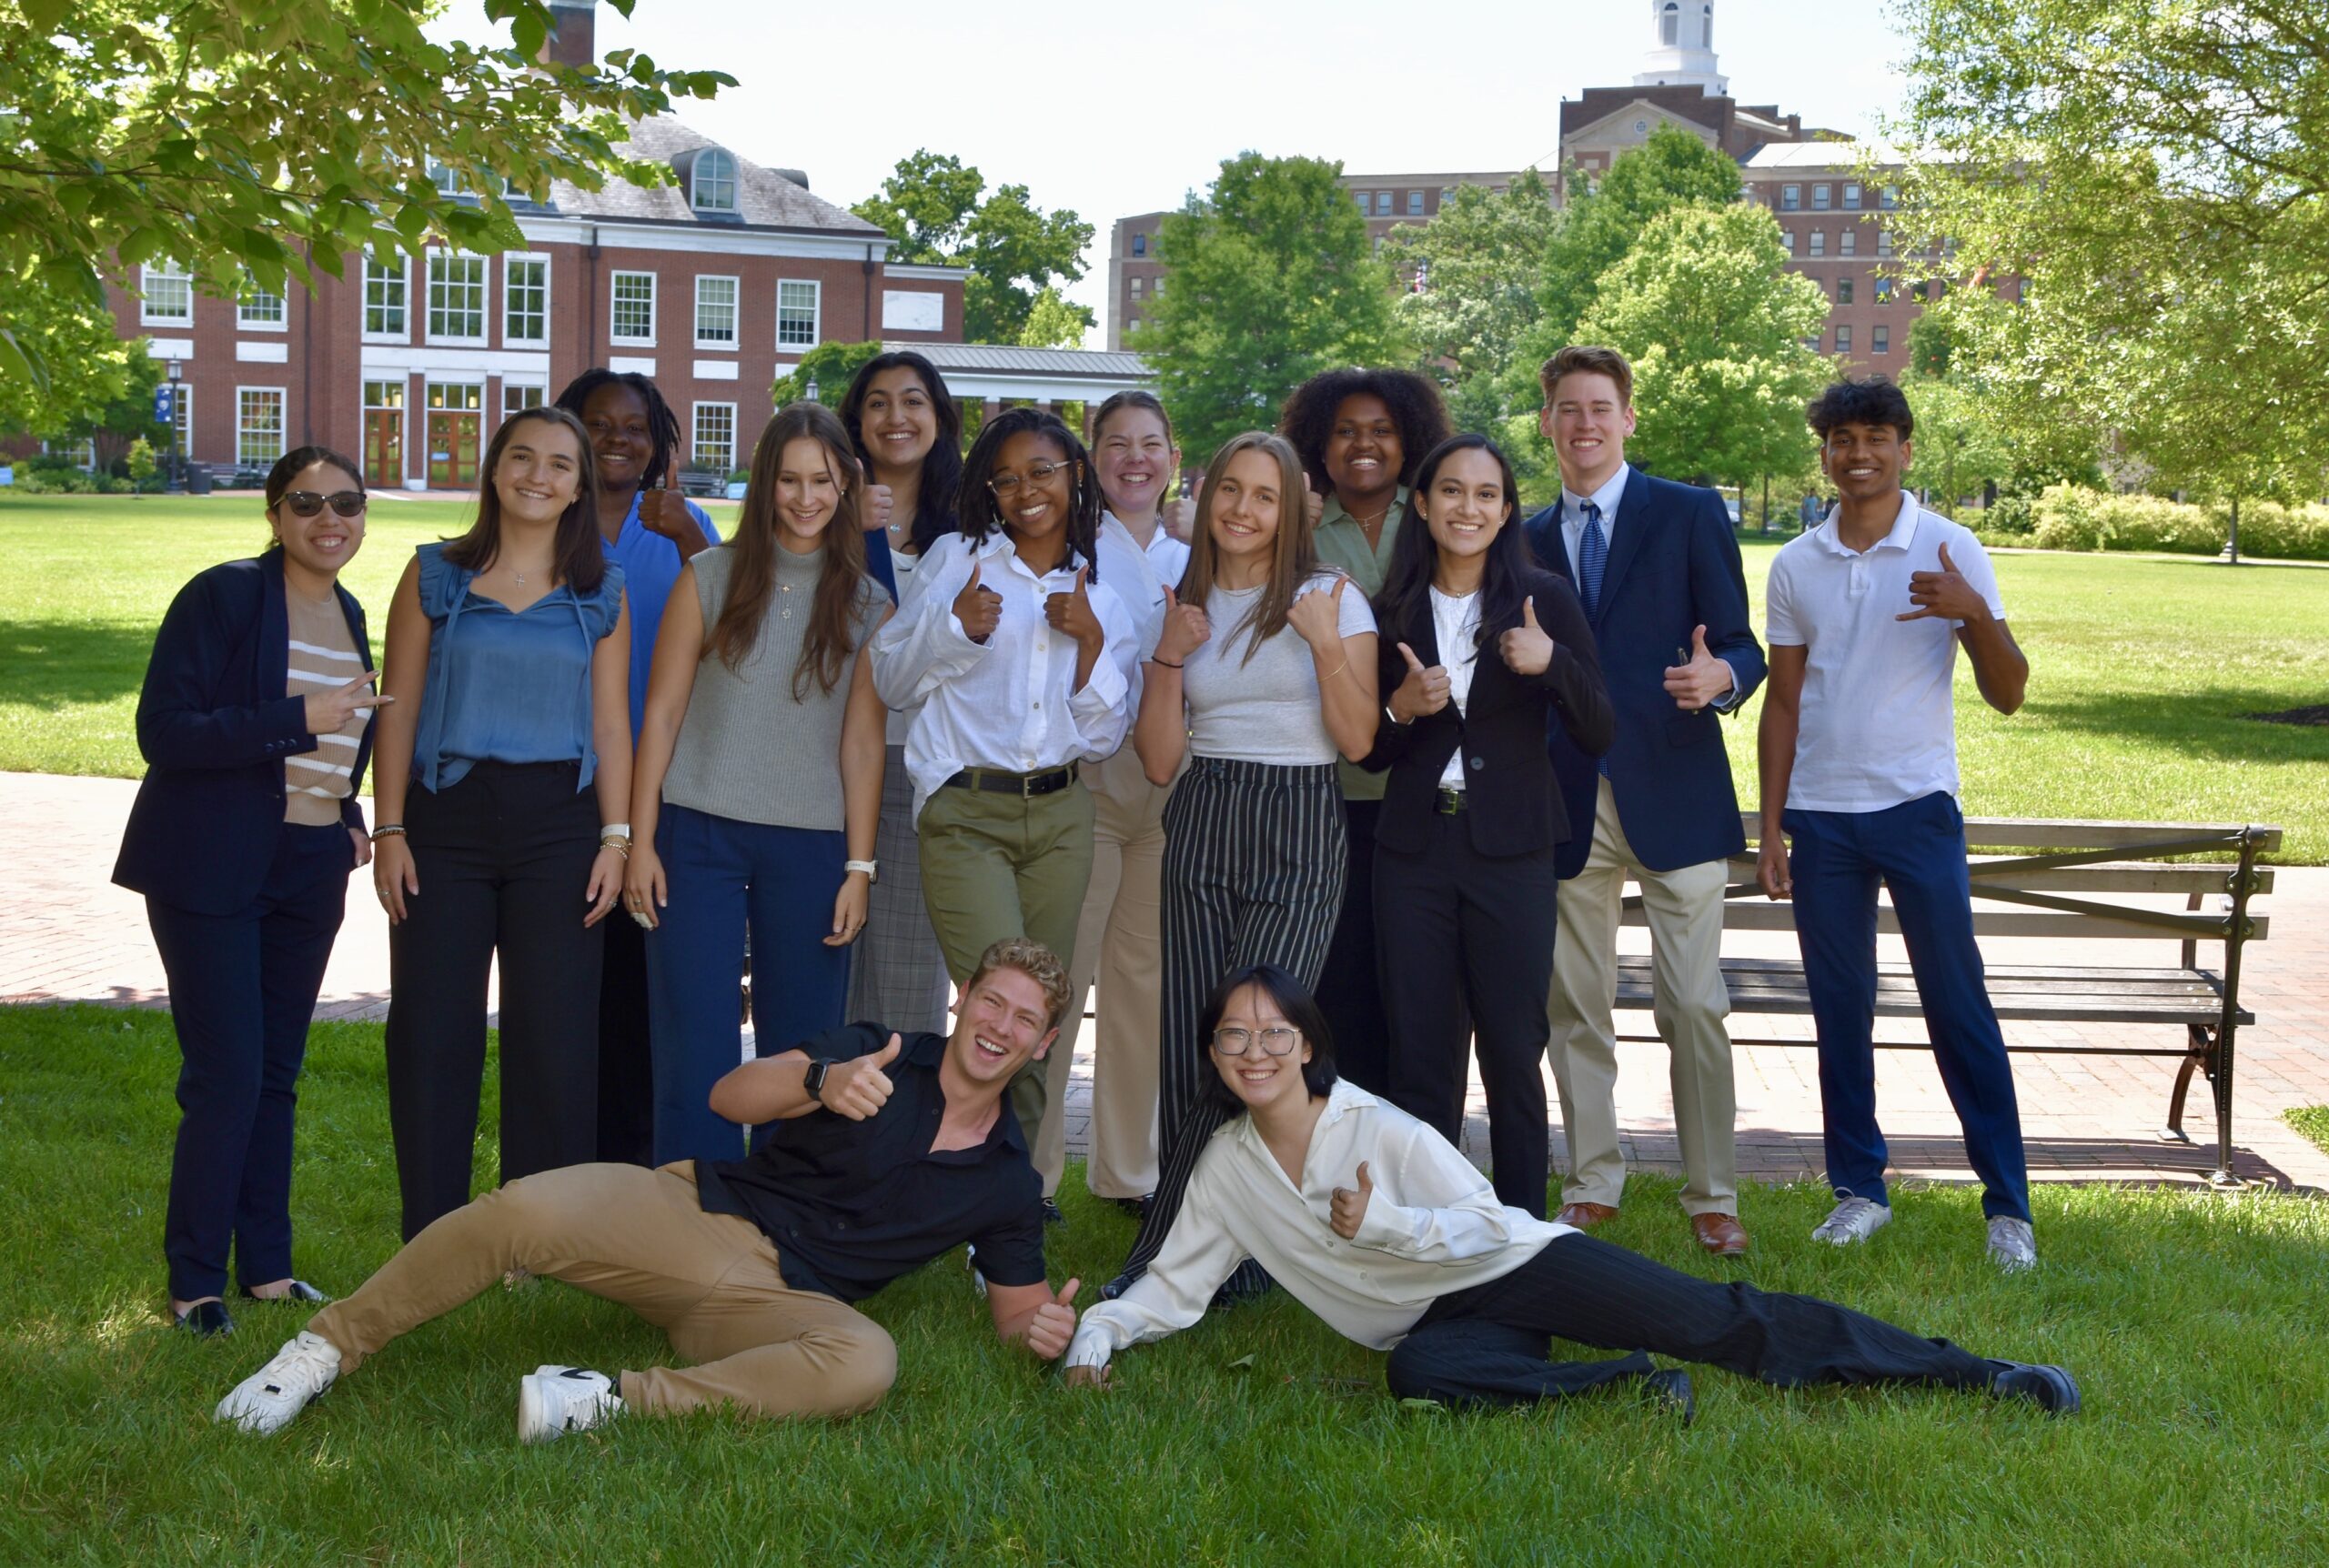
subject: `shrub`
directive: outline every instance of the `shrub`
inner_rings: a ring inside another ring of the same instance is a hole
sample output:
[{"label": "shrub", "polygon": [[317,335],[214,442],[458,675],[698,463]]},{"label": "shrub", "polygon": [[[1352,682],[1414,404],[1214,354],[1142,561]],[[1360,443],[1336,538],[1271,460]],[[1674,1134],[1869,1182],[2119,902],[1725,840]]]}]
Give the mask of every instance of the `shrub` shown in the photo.
[{"label": "shrub", "polygon": [[2095,503],[2105,498],[2101,494],[2069,485],[2047,486],[2033,508],[2032,543],[2043,549],[2088,551],[2104,548],[2104,531]]},{"label": "shrub", "polygon": [[[2230,528],[2229,503],[2188,504],[2154,497],[2112,494],[2075,486],[2049,486],[2032,508],[2034,527],[2029,542],[2042,548],[2064,550],[2117,550],[2213,555],[2221,552]],[[2243,555],[2294,559],[2329,559],[2329,508],[2316,503],[2294,507],[2253,500],[2241,507],[2241,546]]]}]

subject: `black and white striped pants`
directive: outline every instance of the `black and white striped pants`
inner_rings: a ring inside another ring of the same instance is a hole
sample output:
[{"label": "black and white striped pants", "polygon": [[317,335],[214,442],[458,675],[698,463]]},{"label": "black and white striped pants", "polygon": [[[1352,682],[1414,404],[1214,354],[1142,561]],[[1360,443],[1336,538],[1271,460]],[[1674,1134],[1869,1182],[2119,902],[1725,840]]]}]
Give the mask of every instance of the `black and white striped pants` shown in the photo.
[{"label": "black and white striped pants", "polygon": [[1159,1145],[1164,1155],[1157,1193],[1125,1266],[1127,1277],[1144,1272],[1168,1231],[1198,1156],[1220,1121],[1200,1093],[1212,1070],[1201,1029],[1204,1006],[1224,973],[1257,961],[1281,965],[1310,988],[1317,984],[1345,892],[1346,852],[1343,805],[1333,765],[1282,765],[1196,756],[1176,785],[1164,815]]}]

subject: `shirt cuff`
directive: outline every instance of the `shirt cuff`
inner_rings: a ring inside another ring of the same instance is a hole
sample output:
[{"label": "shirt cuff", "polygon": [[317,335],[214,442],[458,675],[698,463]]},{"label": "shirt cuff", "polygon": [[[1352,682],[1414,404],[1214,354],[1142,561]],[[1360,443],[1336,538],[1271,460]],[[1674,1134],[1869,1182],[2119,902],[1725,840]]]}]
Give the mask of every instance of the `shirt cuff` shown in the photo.
[{"label": "shirt cuff", "polygon": [[1383,1251],[1394,1251],[1393,1243],[1412,1239],[1417,1226],[1411,1209],[1386,1201],[1378,1189],[1371,1198],[1362,1216],[1356,1233],[1351,1240],[1351,1245]]},{"label": "shirt cuff", "polygon": [[1743,684],[1739,678],[1737,666],[1724,656],[1720,660],[1731,672],[1732,683],[1729,689],[1709,704],[1718,713],[1728,713],[1735,710],[1742,700]]},{"label": "shirt cuff", "polygon": [[1113,1336],[1104,1328],[1087,1320],[1078,1327],[1063,1363],[1069,1367],[1103,1368],[1109,1364],[1114,1350]]}]

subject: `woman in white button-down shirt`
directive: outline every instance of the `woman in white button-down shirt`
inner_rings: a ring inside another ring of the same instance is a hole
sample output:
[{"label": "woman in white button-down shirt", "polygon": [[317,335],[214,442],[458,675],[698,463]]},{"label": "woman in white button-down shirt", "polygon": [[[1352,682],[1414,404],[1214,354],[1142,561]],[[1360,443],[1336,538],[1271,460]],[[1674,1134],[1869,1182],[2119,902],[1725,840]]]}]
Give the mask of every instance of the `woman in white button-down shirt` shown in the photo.
[{"label": "woman in white button-down shirt", "polygon": [[[907,739],[924,899],[953,979],[964,984],[993,941],[1023,934],[1070,960],[1093,859],[1093,806],[1078,769],[1114,751],[1125,738],[1138,667],[1134,616],[1099,568],[1096,539],[1102,502],[1084,443],[1051,411],[1020,407],[988,422],[966,459],[957,531],[927,546],[898,613],[874,639],[874,679],[884,702],[898,709],[920,705]],[[1041,1064],[1033,1064],[1013,1081],[1013,1104],[1032,1145],[1045,1112]]]}]

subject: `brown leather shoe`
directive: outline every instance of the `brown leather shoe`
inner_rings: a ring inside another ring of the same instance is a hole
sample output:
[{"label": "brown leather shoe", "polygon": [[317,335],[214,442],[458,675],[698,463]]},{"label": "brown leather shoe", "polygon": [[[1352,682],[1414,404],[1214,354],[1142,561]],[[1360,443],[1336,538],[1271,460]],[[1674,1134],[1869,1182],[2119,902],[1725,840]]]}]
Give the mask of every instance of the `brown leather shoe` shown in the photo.
[{"label": "brown leather shoe", "polygon": [[1617,1207],[1592,1202],[1572,1202],[1563,1206],[1555,1217],[1557,1222],[1583,1231],[1589,1231],[1596,1226],[1616,1217],[1618,1211]]},{"label": "brown leather shoe", "polygon": [[1709,1253],[1719,1256],[1737,1256],[1749,1251],[1749,1237],[1735,1216],[1715,1212],[1690,1215],[1691,1227],[1698,1242]]}]

